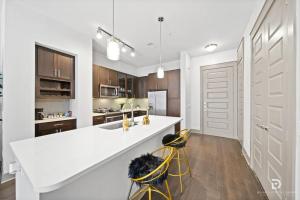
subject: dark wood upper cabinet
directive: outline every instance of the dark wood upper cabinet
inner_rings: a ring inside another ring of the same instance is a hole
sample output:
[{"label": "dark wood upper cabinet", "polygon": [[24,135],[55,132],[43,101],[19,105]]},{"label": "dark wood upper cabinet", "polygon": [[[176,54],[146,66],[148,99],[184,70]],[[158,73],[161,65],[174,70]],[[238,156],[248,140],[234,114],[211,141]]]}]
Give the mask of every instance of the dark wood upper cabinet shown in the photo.
[{"label": "dark wood upper cabinet", "polygon": [[168,75],[165,71],[165,77],[161,79],[157,78],[157,89],[160,90],[167,90],[168,88],[168,79],[167,77]]},{"label": "dark wood upper cabinet", "polygon": [[123,72],[118,72],[118,83],[120,88],[119,89],[119,97],[124,98],[122,97],[126,97],[126,74],[122,73]]},{"label": "dark wood upper cabinet", "polygon": [[148,79],[147,83],[148,87],[148,90],[157,90],[157,80],[156,73],[152,73],[148,75]]},{"label": "dark wood upper cabinet", "polygon": [[135,95],[134,88],[134,83],[135,77],[131,75],[126,75],[126,89],[127,97],[130,98],[134,98],[134,93]]},{"label": "dark wood upper cabinet", "polygon": [[74,63],[74,58],[69,56],[59,54],[55,54],[54,57],[54,61],[56,73],[58,78],[64,79],[71,80],[73,79]]},{"label": "dark wood upper cabinet", "polygon": [[98,98],[100,97],[99,88],[99,67],[97,65],[93,65],[93,98]]},{"label": "dark wood upper cabinet", "polygon": [[147,98],[148,90],[147,83],[148,77],[137,77],[135,80],[135,97],[138,98]]},{"label": "dark wood upper cabinet", "polygon": [[109,70],[109,79],[110,85],[115,86],[119,86],[118,76],[118,72],[114,70]]},{"label": "dark wood upper cabinet", "polygon": [[50,77],[56,77],[55,71],[54,60],[54,56],[55,54],[51,51],[48,50],[50,49],[45,49],[47,48],[37,46],[36,49],[36,57],[37,75],[41,76]]},{"label": "dark wood upper cabinet", "polygon": [[180,98],[180,70],[172,70],[167,72],[167,76],[166,76],[168,84],[168,98]]},{"label": "dark wood upper cabinet", "polygon": [[101,84],[104,85],[109,85],[109,69],[103,67],[99,67],[99,82],[101,86]]},{"label": "dark wood upper cabinet", "polygon": [[36,98],[51,99],[68,99],[75,98],[75,57],[71,55],[68,55],[64,53],[44,47],[36,45]]}]

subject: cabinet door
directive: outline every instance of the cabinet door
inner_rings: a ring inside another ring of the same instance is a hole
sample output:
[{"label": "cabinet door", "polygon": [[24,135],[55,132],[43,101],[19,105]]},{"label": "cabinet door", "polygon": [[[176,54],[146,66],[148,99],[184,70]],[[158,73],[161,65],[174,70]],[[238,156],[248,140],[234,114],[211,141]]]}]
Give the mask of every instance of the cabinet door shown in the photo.
[{"label": "cabinet door", "polygon": [[54,52],[42,47],[36,47],[37,49],[37,74],[40,76],[50,77],[54,77],[56,76],[54,64]]},{"label": "cabinet door", "polygon": [[94,116],[93,119],[93,125],[96,125],[105,123],[105,116]]},{"label": "cabinet door", "polygon": [[141,92],[142,78],[140,77],[136,77],[134,81],[134,94],[135,98],[142,98],[142,92],[141,94],[142,90]]},{"label": "cabinet door", "polygon": [[142,98],[147,98],[148,96],[148,80],[147,82],[148,78],[147,77],[143,77],[142,80],[143,83],[142,96],[143,94]]},{"label": "cabinet door", "polygon": [[118,82],[118,72],[113,70],[109,70],[109,79],[110,85],[114,86],[118,86],[119,85]]},{"label": "cabinet door", "polygon": [[127,75],[126,80],[126,87],[127,97],[130,98],[134,97],[134,86],[133,88],[134,84],[134,77],[130,75]]},{"label": "cabinet door", "polygon": [[148,90],[157,90],[157,80],[156,73],[151,73],[153,74],[149,74],[148,77],[147,83],[148,87]]},{"label": "cabinet door", "polygon": [[126,97],[126,74],[119,72],[118,73],[118,83],[120,88],[119,89],[119,97]]},{"label": "cabinet door", "polygon": [[109,85],[109,69],[102,67],[100,67],[99,70],[99,78],[100,84],[107,85]]},{"label": "cabinet door", "polygon": [[99,88],[99,67],[95,65],[93,65],[93,98],[98,98],[100,97]]},{"label": "cabinet door", "polygon": [[168,98],[180,98],[180,70],[171,70],[173,71],[169,71],[166,73],[166,77],[168,81]]},{"label": "cabinet door", "polygon": [[60,78],[69,80],[73,80],[74,62],[74,61],[73,57],[68,56],[59,54],[55,54],[55,64],[57,71],[57,77]]},{"label": "cabinet door", "polygon": [[157,89],[160,90],[167,90],[168,88],[168,80],[166,76],[162,79],[158,79],[157,77]]}]

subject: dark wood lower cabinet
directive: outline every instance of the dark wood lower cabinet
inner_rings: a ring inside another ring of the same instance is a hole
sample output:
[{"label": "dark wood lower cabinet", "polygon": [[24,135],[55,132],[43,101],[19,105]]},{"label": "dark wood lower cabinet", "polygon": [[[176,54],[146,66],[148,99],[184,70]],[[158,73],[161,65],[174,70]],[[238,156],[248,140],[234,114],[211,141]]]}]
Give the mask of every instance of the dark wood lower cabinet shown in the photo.
[{"label": "dark wood lower cabinet", "polygon": [[35,124],[35,137],[37,137],[52,134],[60,132],[76,129],[76,119],[71,119],[73,120],[67,120],[51,122]]},{"label": "dark wood lower cabinet", "polygon": [[105,123],[105,116],[94,116],[93,119],[93,125],[97,125]]}]

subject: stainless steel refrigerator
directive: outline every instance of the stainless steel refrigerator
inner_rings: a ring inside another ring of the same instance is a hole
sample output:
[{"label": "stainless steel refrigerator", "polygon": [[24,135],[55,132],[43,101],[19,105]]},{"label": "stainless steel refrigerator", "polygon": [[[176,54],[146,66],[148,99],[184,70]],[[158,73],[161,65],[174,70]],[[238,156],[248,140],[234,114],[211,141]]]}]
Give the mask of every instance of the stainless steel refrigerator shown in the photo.
[{"label": "stainless steel refrigerator", "polygon": [[149,110],[149,114],[151,115],[155,115],[166,116],[167,114],[167,91],[149,91],[148,94]]}]

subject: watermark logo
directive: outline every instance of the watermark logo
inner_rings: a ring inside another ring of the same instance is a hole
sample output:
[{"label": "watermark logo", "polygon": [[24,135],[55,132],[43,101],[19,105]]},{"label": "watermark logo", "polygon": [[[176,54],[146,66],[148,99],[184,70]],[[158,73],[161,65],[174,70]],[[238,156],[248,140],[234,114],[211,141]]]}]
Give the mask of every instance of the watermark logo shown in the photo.
[{"label": "watermark logo", "polygon": [[276,190],[275,191],[280,189],[282,185],[281,181],[278,179],[273,179],[272,178],[271,183],[272,190]]}]

